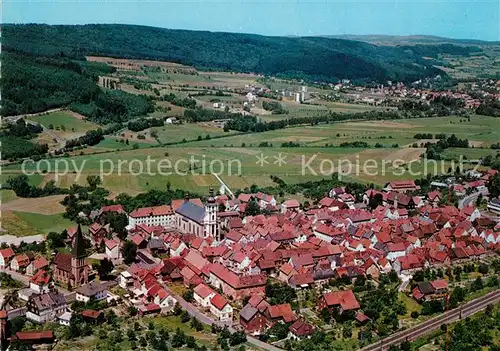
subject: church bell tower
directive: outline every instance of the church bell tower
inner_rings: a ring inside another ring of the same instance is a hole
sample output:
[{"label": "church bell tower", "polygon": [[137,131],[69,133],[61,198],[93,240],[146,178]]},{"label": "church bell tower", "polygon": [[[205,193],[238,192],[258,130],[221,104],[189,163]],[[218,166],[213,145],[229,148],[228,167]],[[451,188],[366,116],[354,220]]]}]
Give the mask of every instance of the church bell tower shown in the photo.
[{"label": "church bell tower", "polygon": [[214,239],[219,240],[219,230],[217,214],[218,208],[215,197],[214,196],[214,192],[213,188],[210,188],[209,196],[205,205],[205,235],[209,237],[216,238]]},{"label": "church bell tower", "polygon": [[77,231],[75,236],[75,240],[72,253],[71,264],[71,269],[74,281],[73,286],[78,286],[86,284],[88,281],[88,266],[86,263],[86,252],[84,240],[80,225],[78,225]]}]

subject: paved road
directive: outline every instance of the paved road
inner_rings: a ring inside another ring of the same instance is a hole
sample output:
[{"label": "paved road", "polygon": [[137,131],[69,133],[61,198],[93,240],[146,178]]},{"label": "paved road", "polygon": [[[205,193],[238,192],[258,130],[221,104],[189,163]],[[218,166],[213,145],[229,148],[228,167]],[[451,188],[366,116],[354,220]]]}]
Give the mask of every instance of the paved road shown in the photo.
[{"label": "paved road", "polygon": [[500,290],[496,290],[496,291],[474,300],[453,310],[444,313],[437,317],[431,319],[416,326],[394,334],[374,344],[365,347],[360,350],[367,351],[384,350],[393,345],[397,345],[407,340],[413,340],[430,332],[439,328],[444,323],[448,324],[471,315],[485,308],[489,304],[493,304],[500,301]]},{"label": "paved road", "polygon": [[220,177],[218,174],[214,173],[212,173],[216,178],[224,189],[228,192],[231,197],[232,198],[234,199],[235,198],[234,194],[227,185]]},{"label": "paved road", "polygon": [[476,201],[480,193],[481,192],[475,192],[477,193],[473,193],[463,198],[458,201],[458,207],[459,209],[463,209],[463,208],[471,205],[471,203]]},{"label": "paved road", "polygon": [[0,244],[5,243],[10,246],[12,244],[16,246],[18,246],[23,242],[27,243],[40,242],[45,240],[45,239],[44,235],[34,235],[21,237],[17,237],[12,235],[1,235],[0,238]]},{"label": "paved road", "polygon": [[[201,322],[208,325],[216,324],[217,325],[223,326],[227,325],[227,324],[217,321],[200,312],[196,307],[186,301],[180,296],[171,291],[168,287],[164,286],[165,289],[173,296],[174,296],[184,310],[185,309],[188,313],[188,314],[196,318]],[[251,336],[247,335],[247,342],[248,342],[262,349],[272,351],[283,351],[282,349],[261,341]],[[236,330],[228,324],[228,328],[233,334]]]}]

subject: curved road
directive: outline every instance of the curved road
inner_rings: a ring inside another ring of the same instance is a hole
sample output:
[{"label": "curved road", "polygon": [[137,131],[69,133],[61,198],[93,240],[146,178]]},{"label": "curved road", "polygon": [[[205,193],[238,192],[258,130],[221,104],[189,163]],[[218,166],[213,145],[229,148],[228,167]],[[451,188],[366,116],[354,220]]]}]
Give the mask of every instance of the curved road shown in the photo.
[{"label": "curved road", "polygon": [[394,345],[398,345],[407,340],[414,340],[419,337],[439,328],[444,323],[448,324],[450,323],[471,315],[485,308],[488,304],[492,304],[500,301],[500,290],[495,291],[452,310],[446,312],[438,316],[406,330],[394,334],[374,344],[365,347],[360,350],[365,351],[385,350]]},{"label": "curved road", "polygon": [[[217,324],[215,325],[225,326],[226,324],[216,321],[201,312],[194,306],[186,301],[180,296],[172,292],[166,285],[162,286],[178,301],[182,308],[186,310],[188,314],[196,318],[201,322],[208,325]],[[282,349],[261,341],[251,336],[247,335],[247,342],[260,348],[265,350],[272,351],[283,351]],[[228,324],[228,329],[233,333],[238,331],[229,325]]]}]

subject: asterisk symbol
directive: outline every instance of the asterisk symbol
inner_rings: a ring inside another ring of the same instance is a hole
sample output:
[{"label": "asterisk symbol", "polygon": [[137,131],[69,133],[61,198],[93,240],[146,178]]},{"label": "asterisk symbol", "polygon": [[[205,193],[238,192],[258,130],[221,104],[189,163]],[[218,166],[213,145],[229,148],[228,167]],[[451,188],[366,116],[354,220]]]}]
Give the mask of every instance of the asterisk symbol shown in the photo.
[{"label": "asterisk symbol", "polygon": [[273,156],[275,159],[276,160],[272,163],[279,165],[277,166],[281,166],[287,163],[286,160],[286,156],[282,155],[282,153],[279,153],[278,156]]},{"label": "asterisk symbol", "polygon": [[264,156],[264,155],[262,152],[261,154],[256,156],[257,160],[256,164],[259,164],[261,167],[270,162],[268,161],[267,160],[268,156]]}]

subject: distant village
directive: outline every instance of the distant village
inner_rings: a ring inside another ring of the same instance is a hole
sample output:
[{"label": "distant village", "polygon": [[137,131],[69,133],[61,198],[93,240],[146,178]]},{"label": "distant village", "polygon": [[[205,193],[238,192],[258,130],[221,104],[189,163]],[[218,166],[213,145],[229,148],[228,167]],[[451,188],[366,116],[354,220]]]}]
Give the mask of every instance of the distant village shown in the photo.
[{"label": "distant village", "polygon": [[[343,315],[362,326],[370,320],[369,313],[362,308],[353,290],[332,289],[332,281],[340,280],[350,282],[368,279],[378,283],[390,274],[396,274],[404,289],[418,271],[429,269],[448,269],[453,266],[481,261],[500,252],[500,200],[490,199],[487,210],[478,208],[468,198],[478,194],[488,196],[487,184],[498,171],[490,170],[477,174],[476,180],[460,183],[433,183],[433,191],[421,195],[420,188],[413,180],[390,181],[382,190],[370,189],[364,193],[360,202],[343,187],[332,188],[316,205],[305,208],[294,198],[279,203],[274,196],[264,193],[216,194],[212,189],[205,199],[189,198],[173,200],[171,204],[137,209],[128,214],[120,204],[101,207],[89,215],[93,223],[84,230],[80,225],[67,229],[66,241],[71,250],[57,252],[50,261],[35,252],[16,254],[13,246],[0,249],[0,270],[29,283],[29,287],[17,290],[17,297],[24,305],[10,309],[5,300],[0,315],[3,338],[7,319],[23,316],[35,323],[55,322],[68,326],[75,312],[87,320],[99,321],[103,311],[91,309],[76,312],[70,308],[75,301],[84,304],[99,301],[131,307],[141,316],[171,313],[176,306],[192,306],[195,316],[242,330],[250,336],[258,336],[277,324],[287,325],[290,338],[298,339],[310,337],[318,327],[290,303],[273,304],[267,292],[271,283],[293,289],[299,296],[308,291],[316,291],[313,312],[319,314]],[[448,282],[442,278],[422,281],[406,293],[418,303],[440,299],[448,295]],[[38,332],[19,332],[11,338],[31,344],[54,342],[54,334],[50,331]],[[105,220],[108,213],[125,214],[128,219],[126,240],[120,239]],[[109,280],[96,279],[96,273],[89,261],[110,261],[116,267]],[[445,197],[443,189],[453,188],[463,201],[458,207],[441,204]],[[134,245],[132,263],[124,263],[124,246]],[[266,212],[247,216],[249,206]],[[175,285],[190,293],[179,294],[170,288]],[[97,252],[88,257],[88,243]]]}]

